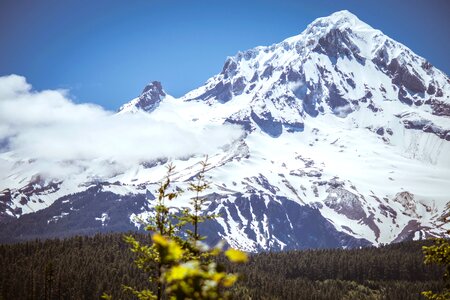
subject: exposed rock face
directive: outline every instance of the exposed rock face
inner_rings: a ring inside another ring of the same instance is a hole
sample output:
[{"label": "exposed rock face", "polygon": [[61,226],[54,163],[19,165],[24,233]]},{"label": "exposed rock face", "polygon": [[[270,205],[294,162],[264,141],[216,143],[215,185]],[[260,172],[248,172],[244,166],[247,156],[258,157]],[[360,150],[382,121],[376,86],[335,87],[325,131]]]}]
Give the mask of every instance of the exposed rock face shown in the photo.
[{"label": "exposed rock face", "polygon": [[45,203],[46,195],[58,192],[62,181],[50,180],[52,181],[45,180],[44,176],[37,174],[31,178],[30,182],[18,189],[6,189],[0,192],[0,208],[5,208],[0,211],[0,222],[9,220],[11,216],[20,216],[23,212],[21,207],[10,207],[16,202],[20,203],[21,206],[25,206],[37,209]]},{"label": "exposed rock face", "polygon": [[166,97],[166,94],[163,89],[161,83],[157,81],[153,81],[146,86],[139,97],[124,105],[119,109],[119,112],[125,112],[129,111],[132,112],[136,110],[136,109],[148,112],[150,112],[157,108],[164,97]]},{"label": "exposed rock face", "polygon": [[221,74],[223,74],[225,79],[227,79],[234,76],[236,73],[237,68],[237,64],[235,60],[231,57],[227,59],[223,67]]},{"label": "exposed rock face", "polygon": [[402,122],[407,129],[420,130],[424,132],[431,133],[446,141],[450,141],[450,129],[445,129],[435,124],[431,121],[423,118],[419,116],[412,114],[401,114],[396,116],[402,120]]},{"label": "exposed rock face", "polygon": [[333,28],[324,36],[320,38],[316,46],[313,51],[323,54],[327,55],[327,56],[336,60],[338,58],[346,57],[350,59],[359,59],[363,64],[364,58],[359,55],[360,51],[358,47],[351,40],[349,36],[352,34],[352,30],[350,28],[346,28],[342,30],[337,28]]},{"label": "exposed rock face", "polygon": [[146,111],[151,111],[155,109],[166,95],[167,94],[163,91],[161,83],[157,81],[153,81],[145,87],[143,91],[139,97],[139,102],[135,106]]},{"label": "exposed rock face", "polygon": [[232,92],[233,88],[232,84],[229,82],[226,83],[220,82],[212,88],[201,95],[197,98],[195,99],[207,100],[213,98],[214,98],[223,103],[228,101],[231,100],[232,96],[233,96]]},{"label": "exposed rock face", "polygon": [[329,194],[324,202],[327,206],[333,209],[337,212],[346,216],[350,219],[355,220],[363,220],[366,216],[363,207],[360,200],[356,195],[342,188],[329,188],[327,191]]},{"label": "exposed rock face", "polygon": [[[420,230],[423,228],[420,226],[420,223],[414,220],[411,220],[404,228],[396,238],[393,242],[396,243],[396,242],[400,242],[405,240],[412,239],[412,238],[416,232],[419,232],[420,234]],[[427,237],[427,235],[426,235],[421,238],[426,239]]]},{"label": "exposed rock face", "polygon": [[381,127],[377,129],[376,132],[377,134],[383,136],[384,134],[384,129],[385,128]]},{"label": "exposed rock face", "polygon": [[252,120],[258,125],[261,130],[270,135],[274,137],[277,137],[281,135],[283,130],[281,122],[275,120],[269,111],[265,111],[259,115],[252,111],[251,116]]},{"label": "exposed rock face", "polygon": [[431,105],[433,114],[439,116],[445,116],[450,117],[450,104],[442,101],[434,100],[430,100]]},{"label": "exposed rock face", "polygon": [[400,64],[399,59],[393,59],[387,67],[387,69],[392,77],[392,83],[399,86],[403,86],[408,89],[415,93],[421,93],[425,92],[426,88],[423,81],[420,77],[420,75],[413,71],[411,72],[405,64]]},{"label": "exposed rock face", "polygon": [[[14,215],[20,215],[21,210],[20,208],[16,209],[13,209],[9,206],[12,206],[13,202],[13,198],[12,198],[10,189],[6,189],[0,192],[0,224],[4,222],[6,222],[12,219]],[[11,211],[10,215],[6,212]]]},{"label": "exposed rock face", "polygon": [[398,192],[394,199],[394,201],[398,202],[404,207],[405,211],[405,213],[413,215],[417,215],[417,204],[415,200],[414,202],[414,195],[408,191]]}]

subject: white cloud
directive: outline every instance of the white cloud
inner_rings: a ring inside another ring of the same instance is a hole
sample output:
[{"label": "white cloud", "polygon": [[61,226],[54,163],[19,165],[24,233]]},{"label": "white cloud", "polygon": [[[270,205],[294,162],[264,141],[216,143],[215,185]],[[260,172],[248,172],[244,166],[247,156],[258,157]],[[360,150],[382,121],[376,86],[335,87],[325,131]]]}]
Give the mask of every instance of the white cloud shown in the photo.
[{"label": "white cloud", "polygon": [[[80,172],[96,163],[101,176],[106,176],[142,162],[164,157],[178,158],[198,154],[208,153],[238,138],[242,131],[236,127],[226,125],[204,126],[200,128],[178,118],[173,122],[160,120],[147,113],[127,114],[118,115],[94,104],[76,104],[71,101],[65,91],[59,90],[34,91],[24,77],[13,75],[0,77],[0,152],[9,157],[13,156],[15,160],[31,160],[40,173],[56,176],[67,175],[66,173]],[[4,174],[7,170],[1,170],[5,164],[0,162],[0,172]]]}]

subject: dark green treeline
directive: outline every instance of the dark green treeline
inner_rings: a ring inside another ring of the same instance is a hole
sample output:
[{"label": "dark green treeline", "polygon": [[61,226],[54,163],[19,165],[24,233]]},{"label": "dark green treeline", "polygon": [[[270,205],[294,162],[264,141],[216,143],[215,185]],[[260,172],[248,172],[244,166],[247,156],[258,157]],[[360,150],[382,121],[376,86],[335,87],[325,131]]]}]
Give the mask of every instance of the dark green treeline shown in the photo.
[{"label": "dark green treeline", "polygon": [[[232,292],[235,299],[314,299],[424,299],[419,295],[422,290],[436,290],[441,288],[442,270],[436,267],[424,265],[421,247],[428,242],[409,242],[377,248],[368,248],[356,250],[338,250],[340,249],[263,253],[252,256],[248,264],[235,266],[227,265],[228,270],[242,273],[242,278]],[[147,279],[133,264],[134,256],[122,239],[122,234],[103,234],[92,237],[77,237],[61,240],[36,241],[10,245],[0,245],[0,299],[98,299],[104,291],[113,295],[115,299],[133,299],[128,295],[121,293],[121,283],[141,288],[147,284]],[[137,235],[139,240],[149,239],[146,235]]]}]

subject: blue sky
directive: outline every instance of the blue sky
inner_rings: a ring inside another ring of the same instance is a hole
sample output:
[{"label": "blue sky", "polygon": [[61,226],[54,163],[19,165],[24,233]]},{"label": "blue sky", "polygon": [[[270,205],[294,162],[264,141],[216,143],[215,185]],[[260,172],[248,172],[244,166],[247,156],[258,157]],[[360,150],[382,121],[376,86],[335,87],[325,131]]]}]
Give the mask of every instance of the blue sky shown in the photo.
[{"label": "blue sky", "polygon": [[266,0],[238,1],[182,1],[164,0],[160,1],[70,0],[65,1],[51,0],[0,0],[0,76],[13,73],[25,76],[36,89],[68,88],[75,102],[94,102],[114,111],[122,104],[139,94],[147,82],[154,80],[161,81],[166,92],[175,96],[180,96],[204,83],[208,78],[220,71],[227,56],[260,45],[269,45],[300,33],[315,18],[328,15],[337,10],[347,9],[367,23],[406,45],[414,51],[448,74],[450,70],[450,60],[447,53],[450,48],[450,1],[444,0],[367,1],[361,0],[270,1]]}]

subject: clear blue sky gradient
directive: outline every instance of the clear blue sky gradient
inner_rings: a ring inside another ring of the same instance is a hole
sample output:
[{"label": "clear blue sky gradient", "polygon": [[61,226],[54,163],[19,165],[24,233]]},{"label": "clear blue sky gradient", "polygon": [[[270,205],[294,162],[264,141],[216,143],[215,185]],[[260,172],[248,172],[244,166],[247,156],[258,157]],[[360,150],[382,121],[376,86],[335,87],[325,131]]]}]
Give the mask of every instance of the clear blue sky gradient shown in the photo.
[{"label": "clear blue sky gradient", "polygon": [[161,81],[166,92],[175,96],[180,96],[204,83],[209,77],[220,72],[226,57],[259,45],[269,45],[302,32],[315,18],[328,15],[338,10],[347,9],[367,23],[407,46],[446,73],[450,72],[450,0],[392,0],[388,1],[348,0],[270,1],[266,0],[236,1],[135,0],[131,1],[95,0],[0,0],[0,76],[13,73],[25,76],[36,89],[68,88],[76,102],[93,102],[112,110],[139,94],[147,82],[154,80]]}]

